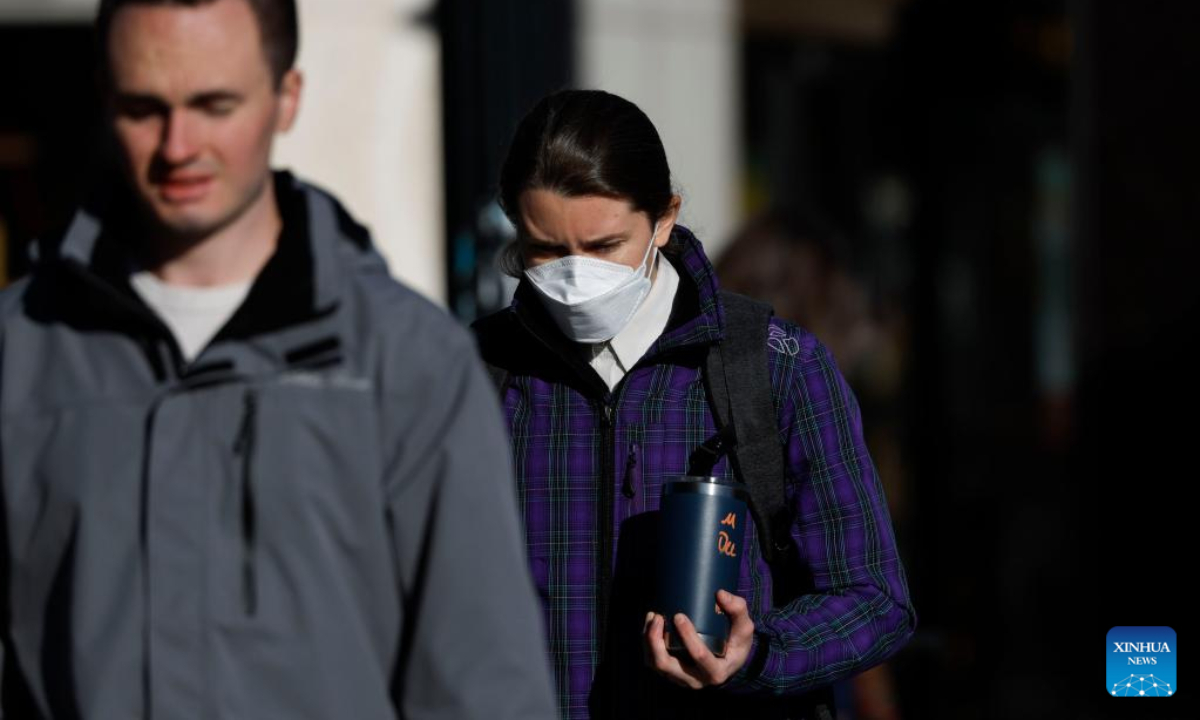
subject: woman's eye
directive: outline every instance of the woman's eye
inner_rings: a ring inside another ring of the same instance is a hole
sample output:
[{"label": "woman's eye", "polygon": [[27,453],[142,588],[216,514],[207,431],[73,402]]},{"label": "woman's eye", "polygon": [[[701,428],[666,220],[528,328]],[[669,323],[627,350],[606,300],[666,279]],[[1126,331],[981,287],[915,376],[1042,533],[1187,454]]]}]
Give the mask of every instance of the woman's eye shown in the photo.
[{"label": "woman's eye", "polygon": [[526,247],[527,258],[536,259],[542,259],[558,257],[562,256],[565,251],[562,247],[555,246],[537,245],[531,244]]}]

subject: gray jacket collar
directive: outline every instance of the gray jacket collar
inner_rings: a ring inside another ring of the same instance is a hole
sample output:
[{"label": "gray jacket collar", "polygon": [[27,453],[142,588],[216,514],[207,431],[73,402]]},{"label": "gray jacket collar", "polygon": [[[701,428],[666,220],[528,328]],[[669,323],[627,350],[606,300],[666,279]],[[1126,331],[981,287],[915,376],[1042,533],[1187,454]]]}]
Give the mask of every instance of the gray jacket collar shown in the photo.
[{"label": "gray jacket collar", "polygon": [[[330,195],[281,171],[274,178],[277,199],[284,222],[278,248],[254,282],[245,301],[212,342],[188,369],[175,351],[173,363],[183,375],[220,358],[219,365],[228,366],[228,353],[238,354],[226,340],[256,339],[256,346],[272,357],[262,359],[271,365],[295,366],[329,362],[340,344],[340,323],[331,322],[354,273],[387,270],[383,260],[372,246],[369,235]],[[48,276],[77,283],[84,292],[61,295],[82,298],[71,302],[94,323],[173,344],[169,331],[128,285],[131,254],[127,233],[129,215],[116,200],[92,204],[100,210],[79,210],[61,241],[38,261],[38,266],[65,270]]]},{"label": "gray jacket collar", "polygon": [[[268,283],[284,273],[290,287],[283,292],[294,301],[299,299],[294,291],[298,280],[307,288],[307,313],[315,315],[324,314],[336,307],[342,293],[348,264],[383,265],[383,260],[372,247],[368,232],[350,217],[335,199],[325,192],[296,178],[286,171],[275,173],[276,194],[284,220],[284,229],[279,248],[258,280]],[[101,255],[114,251],[128,258],[128,245],[107,233],[111,218],[101,218],[111,213],[121,215],[114,208],[115,203],[107,202],[98,210],[84,208],[77,212],[56,250],[57,258],[121,287],[120,279],[107,272]],[[279,273],[273,266],[287,265],[287,272]],[[120,245],[120,248],[101,248],[105,243]],[[273,295],[282,288],[273,287],[269,289]],[[304,278],[296,277],[302,269]]]}]

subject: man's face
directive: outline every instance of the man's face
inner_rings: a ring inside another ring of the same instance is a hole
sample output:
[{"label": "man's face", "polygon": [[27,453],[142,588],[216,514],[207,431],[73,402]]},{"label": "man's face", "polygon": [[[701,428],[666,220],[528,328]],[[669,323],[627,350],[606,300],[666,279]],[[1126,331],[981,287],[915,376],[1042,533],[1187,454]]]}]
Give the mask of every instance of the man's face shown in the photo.
[{"label": "man's face", "polygon": [[291,70],[276,88],[263,48],[256,18],[246,0],[217,0],[193,7],[129,4],[113,17],[108,50],[114,127],[133,186],[143,203],[162,229],[177,235],[201,238],[229,226],[258,202],[270,200],[264,191],[270,179],[269,160],[274,133],[288,129],[295,117],[300,87],[299,74]]}]

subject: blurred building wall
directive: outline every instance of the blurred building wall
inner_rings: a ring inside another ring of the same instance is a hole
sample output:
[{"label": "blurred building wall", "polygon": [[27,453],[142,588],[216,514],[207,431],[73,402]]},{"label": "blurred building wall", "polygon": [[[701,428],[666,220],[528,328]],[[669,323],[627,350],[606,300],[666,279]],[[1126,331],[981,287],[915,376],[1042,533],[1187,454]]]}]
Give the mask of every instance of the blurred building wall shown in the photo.
[{"label": "blurred building wall", "polygon": [[276,165],[293,168],[300,175],[327,188],[346,203],[353,215],[369,226],[394,275],[436,301],[445,303],[445,254],[442,175],[440,88],[440,45],[434,28],[417,20],[434,2],[427,0],[300,0],[302,37],[298,65],[306,78],[299,119],[294,129],[277,144]]},{"label": "blurred building wall", "polygon": [[739,35],[738,3],[733,0],[577,0],[577,86],[614,92],[638,104],[657,127],[665,145],[677,188],[684,195],[683,222],[695,230],[711,256],[717,256],[739,221],[740,130]]}]

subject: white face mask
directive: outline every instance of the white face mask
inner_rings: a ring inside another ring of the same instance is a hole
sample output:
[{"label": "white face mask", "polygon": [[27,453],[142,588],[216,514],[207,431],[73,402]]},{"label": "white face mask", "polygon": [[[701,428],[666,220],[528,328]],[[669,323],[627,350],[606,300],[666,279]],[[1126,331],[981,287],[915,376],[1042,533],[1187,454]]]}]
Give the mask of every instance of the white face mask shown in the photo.
[{"label": "white face mask", "polygon": [[569,338],[580,343],[596,343],[610,340],[628,323],[645,298],[651,286],[648,267],[653,267],[652,255],[656,257],[655,238],[659,229],[656,223],[647,249],[637,269],[626,265],[584,256],[569,256],[525,270],[524,274],[541,296],[542,302],[560,329]]}]

